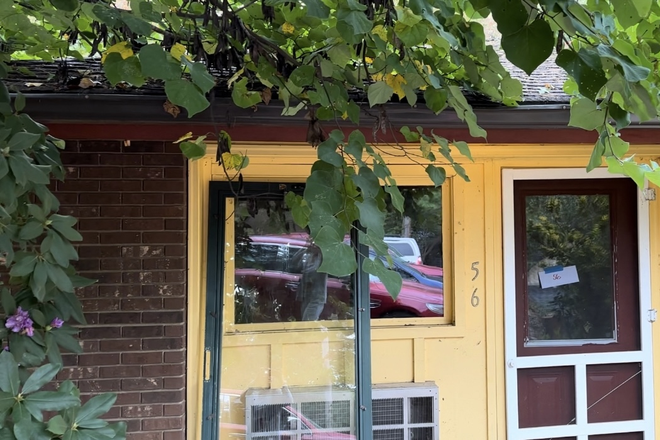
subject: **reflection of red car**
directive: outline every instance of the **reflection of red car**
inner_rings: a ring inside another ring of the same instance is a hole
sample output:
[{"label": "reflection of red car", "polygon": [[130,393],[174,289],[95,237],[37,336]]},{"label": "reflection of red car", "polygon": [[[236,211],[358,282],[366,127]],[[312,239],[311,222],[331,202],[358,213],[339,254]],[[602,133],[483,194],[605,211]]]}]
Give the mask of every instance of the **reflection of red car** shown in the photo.
[{"label": "reflection of red car", "polygon": [[[248,243],[237,245],[235,277],[236,285],[235,297],[236,323],[288,322],[301,320],[300,305],[296,298],[302,272],[300,264],[292,257],[307,245],[304,234],[282,236],[253,236]],[[411,277],[404,278],[400,293],[395,302],[382,284],[376,277],[370,276],[370,305],[372,318],[403,317],[436,317],[444,315],[444,301],[442,289],[423,285]],[[343,279],[328,277],[327,286],[327,300],[319,319],[324,320],[352,319],[352,295],[349,278]]]},{"label": "reflection of red car", "polygon": [[443,269],[442,267],[421,264],[413,266],[416,270],[431,278],[436,279],[442,280],[443,276]]}]

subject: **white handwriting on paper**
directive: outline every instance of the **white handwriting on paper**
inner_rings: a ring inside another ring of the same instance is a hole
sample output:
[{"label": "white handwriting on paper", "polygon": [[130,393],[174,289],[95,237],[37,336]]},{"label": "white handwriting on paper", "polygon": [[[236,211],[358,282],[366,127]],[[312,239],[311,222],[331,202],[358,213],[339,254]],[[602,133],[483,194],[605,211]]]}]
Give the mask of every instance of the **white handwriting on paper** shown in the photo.
[{"label": "white handwriting on paper", "polygon": [[541,286],[543,289],[565,285],[579,282],[576,265],[564,267],[558,266],[547,268],[543,271],[539,273],[539,279]]}]

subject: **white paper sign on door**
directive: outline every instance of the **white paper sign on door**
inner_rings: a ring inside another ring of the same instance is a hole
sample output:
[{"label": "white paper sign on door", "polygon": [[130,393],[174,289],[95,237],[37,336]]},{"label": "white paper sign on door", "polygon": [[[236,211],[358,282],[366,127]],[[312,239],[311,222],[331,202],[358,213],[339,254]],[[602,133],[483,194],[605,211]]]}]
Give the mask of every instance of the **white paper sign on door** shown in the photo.
[{"label": "white paper sign on door", "polygon": [[544,269],[545,270],[539,273],[539,279],[541,286],[543,289],[580,282],[579,281],[576,265],[564,267],[560,266],[556,266]]}]

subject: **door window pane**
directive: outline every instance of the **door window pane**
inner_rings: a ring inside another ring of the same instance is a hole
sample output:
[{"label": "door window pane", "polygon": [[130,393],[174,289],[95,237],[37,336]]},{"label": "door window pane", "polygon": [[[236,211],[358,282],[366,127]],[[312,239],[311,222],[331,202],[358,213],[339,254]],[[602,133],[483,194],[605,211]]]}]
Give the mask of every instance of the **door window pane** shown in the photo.
[{"label": "door window pane", "polygon": [[[527,285],[527,341],[616,339],[614,320],[614,300],[610,207],[609,195],[535,195],[525,197]],[[567,285],[556,281],[566,275]]]},{"label": "door window pane", "polygon": [[[383,258],[384,264],[401,275],[403,283],[397,301],[393,300],[377,277],[370,276],[371,318],[432,317],[444,317],[444,291],[442,243],[442,192],[440,187],[399,187],[404,199],[404,213],[399,212],[390,201],[387,205],[387,211],[385,225],[385,241],[389,248],[392,265]],[[375,252],[369,256],[376,259]]]}]

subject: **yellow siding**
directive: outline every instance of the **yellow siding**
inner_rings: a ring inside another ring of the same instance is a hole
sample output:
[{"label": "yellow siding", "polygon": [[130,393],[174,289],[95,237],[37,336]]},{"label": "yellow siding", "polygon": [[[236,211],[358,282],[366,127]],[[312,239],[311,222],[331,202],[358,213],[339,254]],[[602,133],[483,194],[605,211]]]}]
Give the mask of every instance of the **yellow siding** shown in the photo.
[{"label": "yellow siding", "polygon": [[[520,145],[516,146],[476,145],[471,147],[476,162],[464,164],[471,183],[452,176],[443,194],[445,214],[444,228],[445,244],[445,319],[390,320],[372,323],[372,371],[374,383],[413,382],[435,381],[440,389],[440,438],[445,440],[486,439],[506,439],[505,415],[502,247],[501,172],[503,168],[527,168],[584,167],[589,157],[591,146]],[[284,385],[323,385],[350,382],[354,379],[353,350],[346,337],[347,330],[303,331],[300,327],[284,327],[278,332],[260,333],[258,327],[248,334],[225,335],[224,342],[222,387],[239,390],[249,386],[278,388]],[[189,353],[188,398],[188,439],[199,439],[203,358],[203,340],[205,292],[206,216],[208,205],[208,181],[225,179],[224,173],[213,161],[214,153],[190,166],[190,232]],[[234,145],[234,150],[244,149],[250,157],[250,165],[243,174],[245,181],[304,181],[316,152],[307,145]],[[423,168],[398,157],[391,156],[392,169],[399,185],[430,184]],[[651,204],[651,243],[652,291],[657,292],[660,285],[659,201]],[[656,325],[654,330],[656,397],[660,388],[660,336]],[[637,147],[637,153],[649,157],[660,156],[660,147]],[[658,294],[653,295],[653,306],[658,308]],[[474,266],[479,268],[479,276],[475,278]],[[656,414],[660,418],[660,405],[656,405]]]}]

